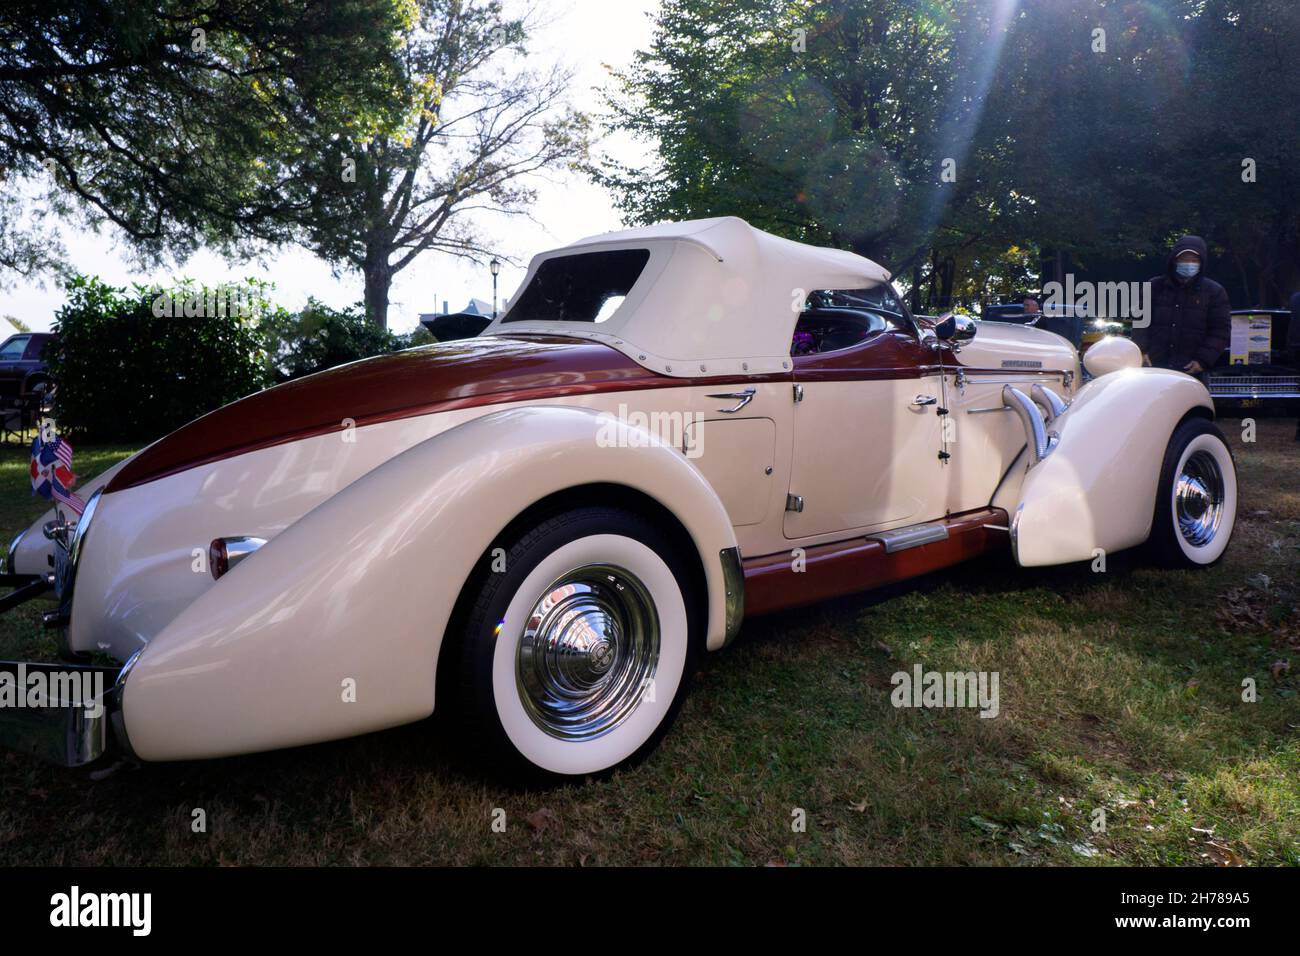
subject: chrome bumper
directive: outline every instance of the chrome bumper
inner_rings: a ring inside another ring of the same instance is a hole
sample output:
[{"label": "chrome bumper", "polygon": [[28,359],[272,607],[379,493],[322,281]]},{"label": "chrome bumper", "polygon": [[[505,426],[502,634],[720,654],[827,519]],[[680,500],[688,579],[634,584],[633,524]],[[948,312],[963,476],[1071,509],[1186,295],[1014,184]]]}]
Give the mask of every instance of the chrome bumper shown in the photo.
[{"label": "chrome bumper", "polygon": [[112,728],[118,717],[121,690],[127,667],[25,662],[0,662],[0,748],[31,754],[62,767],[77,767],[93,762],[108,752],[116,738]]}]

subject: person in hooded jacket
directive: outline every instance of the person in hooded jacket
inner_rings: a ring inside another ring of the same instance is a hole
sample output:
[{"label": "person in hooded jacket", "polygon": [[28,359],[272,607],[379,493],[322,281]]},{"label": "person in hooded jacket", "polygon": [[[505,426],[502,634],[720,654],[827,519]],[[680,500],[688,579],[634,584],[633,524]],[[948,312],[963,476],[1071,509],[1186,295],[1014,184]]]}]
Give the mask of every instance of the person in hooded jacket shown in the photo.
[{"label": "person in hooded jacket", "polygon": [[1208,255],[1208,246],[1203,238],[1187,235],[1178,240],[1169,257],[1165,274],[1151,280],[1152,292],[1150,322],[1146,328],[1133,328],[1132,338],[1142,351],[1145,364],[1200,376],[1213,367],[1231,339],[1231,308],[1226,289],[1203,274]]},{"label": "person in hooded jacket", "polygon": [[[1300,291],[1291,296],[1289,307],[1291,312],[1286,342],[1287,346],[1288,357],[1295,367],[1300,367]],[[1300,443],[1300,418],[1298,418],[1295,441]]]}]

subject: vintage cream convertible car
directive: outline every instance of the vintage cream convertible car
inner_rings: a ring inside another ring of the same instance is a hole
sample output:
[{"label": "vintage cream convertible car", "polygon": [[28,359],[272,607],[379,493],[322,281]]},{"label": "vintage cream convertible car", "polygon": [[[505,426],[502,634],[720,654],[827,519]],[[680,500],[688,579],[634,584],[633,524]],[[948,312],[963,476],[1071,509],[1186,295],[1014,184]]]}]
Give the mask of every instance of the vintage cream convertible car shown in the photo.
[{"label": "vintage cream convertible car", "polygon": [[[349,737],[447,713],[494,765],[527,775],[562,778],[604,772],[649,751],[674,719],[698,653],[725,647],[747,618],[897,581],[1007,548],[1022,567],[1079,562],[1148,542],[1160,558],[1191,567],[1217,561],[1232,535],[1238,495],[1234,463],[1203,385],[1183,374],[1142,367],[1132,343],[1112,338],[1090,349],[1086,385],[1069,342],[1031,327],[911,316],[880,265],[846,252],[799,245],[726,217],[605,234],[536,256],[511,307],[479,336],[362,361],[257,393],[179,429],[87,484],[88,506],[75,527],[53,511],[26,531],[9,551],[10,584],[47,582],[56,590],[69,652],[112,658],[102,716],[45,714],[45,737],[25,745],[69,764],[90,761],[110,746],[146,762],[219,757]],[[26,724],[4,722],[11,746]]]}]

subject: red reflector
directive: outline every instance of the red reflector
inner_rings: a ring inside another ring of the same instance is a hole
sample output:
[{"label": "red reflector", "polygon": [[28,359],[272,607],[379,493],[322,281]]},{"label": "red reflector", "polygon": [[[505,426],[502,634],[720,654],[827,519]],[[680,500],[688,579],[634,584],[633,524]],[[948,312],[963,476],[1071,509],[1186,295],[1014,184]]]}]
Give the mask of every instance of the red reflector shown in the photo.
[{"label": "red reflector", "polygon": [[223,538],[215,538],[210,544],[208,552],[209,569],[214,579],[220,579],[229,569],[229,558],[226,543]]}]

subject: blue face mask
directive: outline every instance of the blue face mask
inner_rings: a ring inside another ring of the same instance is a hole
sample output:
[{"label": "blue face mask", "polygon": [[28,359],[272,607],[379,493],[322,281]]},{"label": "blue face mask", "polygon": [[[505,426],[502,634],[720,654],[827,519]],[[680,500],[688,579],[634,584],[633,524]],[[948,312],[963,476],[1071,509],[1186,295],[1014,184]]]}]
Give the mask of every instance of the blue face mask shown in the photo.
[{"label": "blue face mask", "polygon": [[1200,264],[1193,262],[1181,262],[1176,264],[1176,271],[1179,276],[1186,279],[1191,279],[1196,277],[1200,271]]}]

